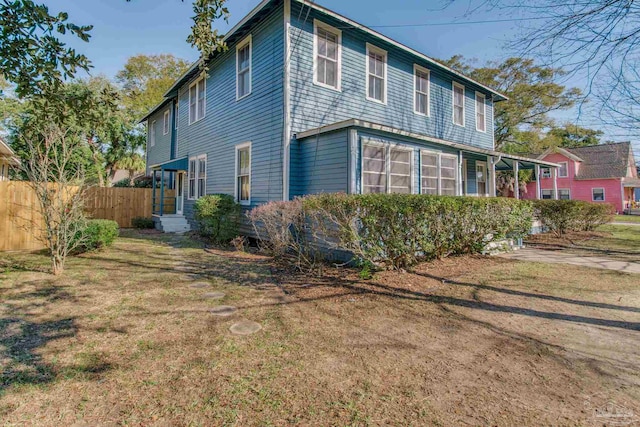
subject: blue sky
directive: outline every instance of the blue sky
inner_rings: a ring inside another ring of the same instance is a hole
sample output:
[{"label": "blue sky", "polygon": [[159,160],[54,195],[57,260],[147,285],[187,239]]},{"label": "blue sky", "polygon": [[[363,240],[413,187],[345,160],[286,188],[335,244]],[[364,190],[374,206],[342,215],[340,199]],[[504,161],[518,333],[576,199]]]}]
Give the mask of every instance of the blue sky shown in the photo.
[{"label": "blue sky", "polygon": [[[506,42],[517,36],[525,22],[508,20],[521,18],[508,11],[478,11],[471,13],[467,12],[468,1],[460,0],[445,8],[448,0],[397,0],[393,3],[386,0],[318,0],[317,3],[373,28],[432,57],[447,58],[457,54],[476,59],[480,65],[488,60],[502,60],[514,54],[506,49]],[[93,74],[104,74],[111,77],[121,69],[128,57],[138,54],[150,54],[169,53],[192,61],[197,59],[197,52],[185,42],[190,30],[192,11],[191,0],[133,0],[129,2],[122,0],[43,0],[52,12],[67,11],[73,23],[94,25],[91,41],[86,43],[68,37],[69,44],[89,57],[94,66]],[[215,25],[223,34],[258,4],[259,0],[227,0],[231,14],[229,25],[222,22]],[[598,121],[584,114],[579,117],[578,123],[593,128],[600,128]],[[576,121],[578,116],[575,110],[557,116],[563,121]],[[615,130],[603,128],[613,140],[626,140],[623,136],[617,134]],[[565,84],[581,87],[585,86],[584,80],[577,77]],[[506,22],[480,22],[497,20]]]}]

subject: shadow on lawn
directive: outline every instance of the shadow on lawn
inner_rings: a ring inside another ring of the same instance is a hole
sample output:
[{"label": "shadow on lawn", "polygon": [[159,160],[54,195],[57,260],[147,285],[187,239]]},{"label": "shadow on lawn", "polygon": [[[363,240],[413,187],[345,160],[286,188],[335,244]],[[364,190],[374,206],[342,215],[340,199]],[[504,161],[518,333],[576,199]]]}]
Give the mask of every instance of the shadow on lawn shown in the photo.
[{"label": "shadow on lawn", "polygon": [[[435,295],[422,292],[399,288],[372,282],[362,282],[341,278],[335,278],[322,285],[335,288],[348,291],[348,292],[286,302],[274,304],[290,304],[303,303],[316,300],[321,300],[360,294],[368,294],[399,299],[428,302],[443,305],[455,306],[477,310],[517,314],[525,316],[610,327],[636,331],[640,331],[640,322],[630,322],[544,311],[523,307],[504,305],[481,301],[477,298],[467,299],[449,296]],[[575,300],[545,295],[534,294],[472,283],[458,282],[443,278],[422,273],[416,273],[428,278],[446,282],[447,284],[484,289],[530,298],[539,298],[591,307],[640,312],[639,308]]]},{"label": "shadow on lawn", "polygon": [[2,370],[0,377],[0,396],[9,388],[13,386],[47,384],[62,376],[69,377],[98,375],[112,367],[96,356],[81,357],[77,364],[69,366],[59,366],[46,362],[39,351],[52,341],[77,336],[76,316],[47,321],[35,321],[30,311],[46,308],[50,304],[63,300],[76,300],[76,298],[67,292],[63,286],[47,284],[32,291],[20,292],[20,289],[36,283],[24,282],[20,286],[12,288],[10,295],[0,293],[4,307],[0,320],[0,366]]}]

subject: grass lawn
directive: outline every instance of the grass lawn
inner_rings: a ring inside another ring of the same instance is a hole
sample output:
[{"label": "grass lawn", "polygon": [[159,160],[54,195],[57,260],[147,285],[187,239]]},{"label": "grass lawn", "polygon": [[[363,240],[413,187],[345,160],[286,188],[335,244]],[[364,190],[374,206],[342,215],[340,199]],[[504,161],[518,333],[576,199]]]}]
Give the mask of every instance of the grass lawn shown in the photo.
[{"label": "grass lawn", "polygon": [[[597,416],[610,402],[640,415],[640,291],[638,277],[609,271],[477,257],[455,258],[424,264],[410,272],[378,272],[371,281],[360,280],[356,270],[328,268],[321,279],[281,269],[263,256],[204,249],[186,238],[126,233],[111,249],[70,260],[66,276],[57,279],[41,271],[48,261],[42,255],[3,255],[0,264],[0,417],[4,424],[53,425],[87,424],[180,425],[580,425],[609,422]],[[235,336],[228,328],[240,319],[257,321],[263,328],[252,336]],[[216,317],[207,310],[220,304],[237,306],[238,312],[229,317]],[[224,300],[205,299],[206,292],[224,291]],[[190,288],[194,281],[210,283],[210,288]],[[201,275],[183,271],[190,266]]]},{"label": "grass lawn", "polygon": [[616,216],[615,217],[614,222],[627,223],[633,223],[640,224],[640,215],[618,215]]}]

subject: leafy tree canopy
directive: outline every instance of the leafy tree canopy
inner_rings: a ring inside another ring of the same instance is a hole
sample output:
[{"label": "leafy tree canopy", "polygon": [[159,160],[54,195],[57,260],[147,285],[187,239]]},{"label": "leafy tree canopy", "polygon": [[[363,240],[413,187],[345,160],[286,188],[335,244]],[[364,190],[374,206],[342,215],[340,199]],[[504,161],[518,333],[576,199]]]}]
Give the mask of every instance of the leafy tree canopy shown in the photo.
[{"label": "leafy tree canopy", "polygon": [[538,65],[531,59],[513,57],[500,63],[490,62],[481,67],[476,67],[462,56],[456,55],[442,63],[478,81],[503,93],[509,97],[508,101],[499,102],[494,105],[496,148],[508,151],[529,151],[532,136],[540,134],[555,124],[549,113],[556,111],[565,110],[573,107],[582,94],[578,88],[567,88],[556,81],[565,74],[562,70]]},{"label": "leafy tree canopy", "polygon": [[162,101],[164,94],[173,83],[177,79],[188,69],[189,63],[170,54],[161,54],[159,55],[139,55],[129,58],[123,69],[116,76],[116,81],[122,86],[123,94],[123,103],[133,120],[140,119],[154,107]]}]

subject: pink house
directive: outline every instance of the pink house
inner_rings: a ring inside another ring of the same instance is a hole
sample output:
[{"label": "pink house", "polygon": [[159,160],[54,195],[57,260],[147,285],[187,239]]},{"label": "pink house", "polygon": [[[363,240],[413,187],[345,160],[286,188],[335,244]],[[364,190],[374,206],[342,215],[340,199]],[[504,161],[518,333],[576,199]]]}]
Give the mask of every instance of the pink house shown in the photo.
[{"label": "pink house", "polygon": [[608,203],[613,205],[618,213],[629,212],[634,206],[634,188],[640,188],[640,183],[630,142],[622,142],[575,148],[558,148],[550,149],[541,154],[538,159],[558,164],[559,168],[542,168],[540,172],[539,189],[537,181],[528,183],[526,193],[521,196],[525,199],[535,199],[540,190],[539,197],[543,199],[570,199],[581,200],[598,203]]}]

